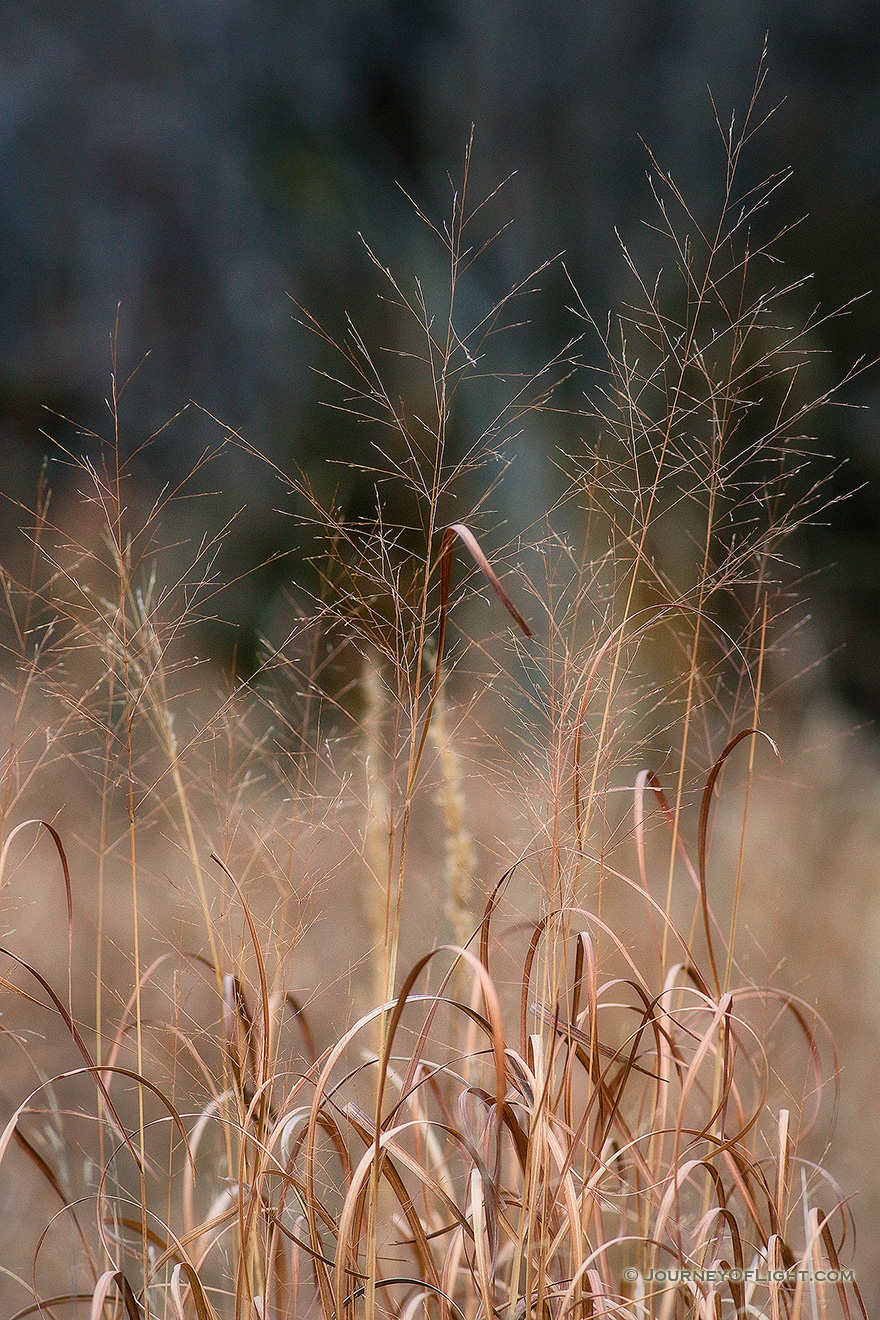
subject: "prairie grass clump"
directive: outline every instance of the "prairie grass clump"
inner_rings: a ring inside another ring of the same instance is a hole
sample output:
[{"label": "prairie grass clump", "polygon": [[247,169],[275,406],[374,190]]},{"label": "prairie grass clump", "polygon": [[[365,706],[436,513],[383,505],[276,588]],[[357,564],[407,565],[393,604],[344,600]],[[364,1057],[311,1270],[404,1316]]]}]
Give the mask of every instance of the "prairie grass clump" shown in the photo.
[{"label": "prairie grass clump", "polygon": [[[353,325],[337,341],[303,317],[342,358],[331,402],[366,421],[376,518],[352,520],[301,476],[277,473],[310,547],[313,590],[295,589],[284,634],[267,642],[258,672],[210,701],[217,674],[194,668],[188,628],[216,606],[218,538],[193,552],[163,542],[187,491],[165,491],[136,523],[117,434],[79,462],[95,537],[87,539],[41,490],[30,524],[30,574],[4,573],[7,729],[0,868],[12,932],[3,940],[3,1036],[8,1115],[0,1139],[0,1169],[41,1228],[16,1220],[1,1266],[8,1314],[234,1317],[540,1317],[866,1314],[849,1263],[851,1226],[845,1200],[817,1162],[837,1075],[833,1043],[807,1002],[750,976],[737,928],[742,893],[754,879],[746,819],[758,761],[776,750],[764,727],[767,697],[789,678],[785,641],[795,624],[787,541],[823,505],[807,420],[833,396],[803,391],[815,326],[785,328],[786,286],[765,284],[771,250],[751,241],[751,223],[778,180],[737,196],[737,169],[755,112],[724,138],[729,169],[717,228],[701,228],[671,181],[658,171],[659,222],[675,261],[669,284],[636,278],[640,299],[600,336],[605,366],[588,368],[577,341],[532,377],[507,378],[493,366],[494,344],[538,274],[465,325],[486,203],[470,206],[466,171],[446,225],[431,225],[448,261],[448,286],[435,298],[384,270],[392,306],[415,332],[400,342],[416,380],[408,403],[388,388],[379,353]],[[501,539],[476,478],[538,410],[559,423],[567,494],[541,525]],[[741,843],[725,849],[728,875],[711,866],[715,811],[734,767]],[[484,387],[494,402],[477,439],[463,443],[456,412]],[[586,402],[572,410],[572,381],[584,376]],[[250,444],[226,431],[218,447]]]}]

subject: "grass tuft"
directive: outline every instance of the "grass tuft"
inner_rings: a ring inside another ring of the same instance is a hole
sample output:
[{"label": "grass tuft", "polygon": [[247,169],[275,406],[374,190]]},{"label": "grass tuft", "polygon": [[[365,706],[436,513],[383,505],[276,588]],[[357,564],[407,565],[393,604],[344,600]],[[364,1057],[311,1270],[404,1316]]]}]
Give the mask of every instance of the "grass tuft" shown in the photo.
[{"label": "grass tuft", "polygon": [[[773,246],[754,237],[775,178],[739,193],[740,155],[759,123],[754,102],[741,129],[721,133],[729,169],[718,218],[707,228],[659,166],[653,177],[670,270],[648,280],[628,252],[634,301],[603,329],[570,291],[584,335],[529,376],[503,369],[504,342],[544,266],[487,311],[477,295],[491,198],[469,202],[470,146],[446,223],[427,222],[448,259],[448,286],[430,291],[379,267],[402,339],[391,357],[349,322],[339,338],[302,316],[341,364],[326,382],[330,403],[366,426],[359,476],[376,488],[375,517],[351,518],[302,474],[275,471],[311,567],[276,613],[256,674],[229,684],[193,657],[192,630],[217,610],[223,537],[167,540],[189,518],[186,486],[139,501],[119,436],[123,396],[114,366],[111,433],[74,458],[84,508],[52,511],[45,480],[27,522],[32,554],[24,574],[3,570],[6,751],[2,778],[0,879],[7,907],[0,1034],[10,1112],[0,1139],[5,1192],[4,1313],[174,1318],[421,1317],[443,1320],[867,1315],[848,1263],[853,1228],[845,1199],[820,1164],[837,1078],[834,1040],[807,1001],[750,973],[738,926],[742,896],[761,874],[748,837],[749,794],[776,749],[770,713],[791,681],[797,591],[788,546],[827,501],[810,427],[837,390],[809,391],[818,319],[792,330]],[[536,421],[557,427],[565,491],[539,524],[513,533],[491,506],[506,499],[505,446]],[[251,443],[224,428],[216,453]]]}]

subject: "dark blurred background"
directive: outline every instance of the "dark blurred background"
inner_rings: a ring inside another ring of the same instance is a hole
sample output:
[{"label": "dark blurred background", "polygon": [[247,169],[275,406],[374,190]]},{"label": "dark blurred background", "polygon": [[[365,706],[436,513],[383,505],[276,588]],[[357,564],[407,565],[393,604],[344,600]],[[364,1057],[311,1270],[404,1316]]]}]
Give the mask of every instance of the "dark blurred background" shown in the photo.
[{"label": "dark blurred background", "polygon": [[[491,303],[538,264],[562,250],[582,298],[601,321],[626,290],[627,276],[615,232],[650,262],[652,208],[645,141],[698,207],[711,214],[723,192],[725,161],[707,87],[724,122],[748,108],[766,35],[768,75],[761,108],[781,105],[748,149],[748,178],[794,169],[765,220],[768,232],[806,216],[781,242],[790,277],[814,276],[792,299],[792,318],[837,306],[880,285],[880,5],[860,0],[728,0],[723,4],[596,0],[342,0],[324,4],[257,0],[91,0],[4,0],[0,76],[0,432],[4,491],[29,503],[50,434],[76,449],[78,428],[109,432],[110,346],[119,304],[119,379],[149,355],[124,393],[122,444],[133,450],[192,398],[281,465],[297,462],[312,473],[352,443],[353,428],[319,406],[323,385],[308,366],[331,366],[321,345],[296,326],[290,296],[336,328],[346,312],[383,340],[376,278],[357,233],[395,270],[442,279],[442,253],[397,184],[438,219],[449,212],[448,172],[459,178],[470,126],[476,124],[473,188],[488,189],[516,169],[497,207],[498,220],[515,219],[474,274],[469,296]],[[837,489],[863,487],[805,547],[809,564],[836,561],[814,588],[819,627],[836,691],[870,721],[880,712],[880,598],[875,567],[880,541],[878,411],[822,413],[820,445],[848,462]],[[208,484],[220,487],[228,513],[249,497],[235,530],[235,553],[256,563],[286,544],[292,521],[270,514],[280,495],[268,472],[229,449]],[[144,486],[182,478],[219,431],[204,413],[189,407],[137,461]],[[826,321],[816,339],[828,384],[860,357],[880,357],[880,298],[868,295],[847,316]],[[520,351],[536,366],[577,330],[565,315],[566,291],[560,270],[548,273]],[[224,607],[253,639],[290,564],[266,571]],[[549,494],[535,474],[545,434],[531,426],[517,442],[523,524]],[[878,372],[866,372],[847,391],[848,402],[871,405],[880,388]],[[12,504],[2,513],[5,539],[20,519]],[[355,511],[364,494],[353,487],[342,495]],[[58,465],[51,479],[62,488],[72,478]]]}]

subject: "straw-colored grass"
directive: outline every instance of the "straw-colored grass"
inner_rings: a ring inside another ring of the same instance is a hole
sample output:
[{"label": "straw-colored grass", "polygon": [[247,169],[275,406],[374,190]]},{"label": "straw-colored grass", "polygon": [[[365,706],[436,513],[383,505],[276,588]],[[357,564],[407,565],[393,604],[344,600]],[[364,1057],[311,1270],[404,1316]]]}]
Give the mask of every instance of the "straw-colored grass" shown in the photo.
[{"label": "straw-colored grass", "polygon": [[[192,661],[191,625],[222,608],[214,560],[223,535],[191,552],[174,535],[187,490],[165,490],[139,515],[117,431],[77,458],[86,515],[52,510],[45,485],[29,518],[30,572],[4,571],[7,750],[2,788],[4,922],[1,1041],[8,1111],[0,1139],[5,1241],[1,1288],[8,1316],[429,1318],[443,1320],[864,1315],[850,1267],[850,1212],[818,1162],[838,1080],[833,1042],[806,1001],[752,973],[737,914],[760,861],[749,852],[749,793],[778,748],[766,730],[768,696],[789,678],[785,639],[797,621],[787,542],[824,505],[809,421],[832,397],[804,388],[815,326],[786,327],[787,288],[750,227],[778,180],[738,195],[739,154],[756,126],[754,105],[739,134],[727,133],[728,183],[715,227],[705,228],[659,168],[654,174],[670,269],[658,283],[633,269],[637,300],[600,334],[572,288],[573,313],[605,353],[603,369],[587,368],[577,341],[531,378],[504,377],[495,362],[536,274],[485,314],[473,314],[472,269],[491,235],[489,204],[471,205],[465,173],[445,224],[428,221],[448,257],[449,286],[435,296],[385,270],[414,381],[409,402],[387,388],[381,353],[351,324],[335,342],[342,365],[327,401],[365,419],[365,461],[378,487],[376,520],[350,522],[295,473],[279,472],[279,495],[299,520],[315,588],[293,588],[287,640],[266,648],[259,672],[211,700],[217,673]],[[536,413],[558,424],[568,493],[540,527],[517,529],[494,522],[478,476]],[[713,868],[714,813],[726,794],[740,803],[740,844],[725,846],[726,873]],[[478,437],[461,438],[483,390],[493,399],[508,391]],[[114,370],[113,423],[118,428],[122,395]],[[254,449],[225,431],[218,445]]]}]

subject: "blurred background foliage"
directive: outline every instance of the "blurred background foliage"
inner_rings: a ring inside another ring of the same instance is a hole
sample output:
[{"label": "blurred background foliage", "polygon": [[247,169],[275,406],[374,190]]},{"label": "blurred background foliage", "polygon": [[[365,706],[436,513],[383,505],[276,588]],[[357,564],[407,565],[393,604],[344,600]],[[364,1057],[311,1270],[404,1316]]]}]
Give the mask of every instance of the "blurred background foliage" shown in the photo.
[{"label": "blurred background foliage", "polygon": [[[375,299],[382,283],[357,234],[407,283],[417,272],[429,292],[446,278],[444,252],[405,194],[438,221],[450,213],[449,175],[459,180],[471,124],[476,125],[471,199],[486,194],[515,170],[492,213],[504,232],[469,274],[461,294],[475,311],[487,309],[546,259],[560,253],[582,300],[600,322],[632,292],[621,241],[647,270],[671,259],[655,233],[647,146],[702,217],[716,217],[726,175],[724,152],[709,93],[723,125],[748,108],[766,34],[770,53],[762,110],[777,107],[744,158],[744,185],[792,169],[756,223],[763,239],[801,219],[780,242],[785,282],[805,281],[787,300],[792,324],[860,298],[846,315],[826,320],[815,333],[815,393],[847,373],[856,357],[880,357],[880,298],[864,295],[880,283],[880,6],[860,0],[734,0],[695,6],[682,0],[333,0],[154,0],[149,6],[118,0],[4,0],[0,78],[0,432],[5,492],[29,506],[50,435],[79,450],[95,444],[82,432],[110,433],[111,341],[118,318],[118,381],[142,363],[122,396],[121,443],[132,452],[164,426],[133,467],[144,490],[182,480],[219,433],[210,412],[281,466],[299,465],[320,488],[327,458],[364,455],[364,428],[321,405],[328,383],[309,369],[336,370],[328,348],[294,325],[297,303],[338,333],[347,313],[374,345],[402,342],[392,309]],[[846,401],[874,408],[823,411],[818,448],[846,462],[832,490],[861,489],[800,547],[806,566],[836,565],[811,583],[820,648],[831,653],[829,673],[838,693],[871,720],[880,709],[880,669],[874,660],[880,623],[877,371],[865,372],[846,390]],[[203,483],[220,491],[223,518],[242,507],[229,544],[237,571],[293,546],[297,525],[272,474],[230,446]],[[494,506],[512,536],[553,502],[555,452],[589,434],[585,420],[534,416],[511,443],[514,468]],[[584,327],[568,313],[572,291],[559,262],[542,275],[523,327],[505,347],[507,368],[533,372]],[[294,567],[282,558],[231,593],[221,608],[249,640],[238,652],[245,665]],[[373,511],[370,486],[337,467],[338,499],[350,516]],[[2,533],[7,547],[22,515],[13,502],[4,507]],[[566,403],[583,408],[583,373],[567,384]],[[62,501],[69,470],[55,457],[50,477]],[[464,412],[458,444],[482,422]],[[231,645],[232,630],[214,629],[212,644]],[[394,387],[411,388],[398,361]]]}]

